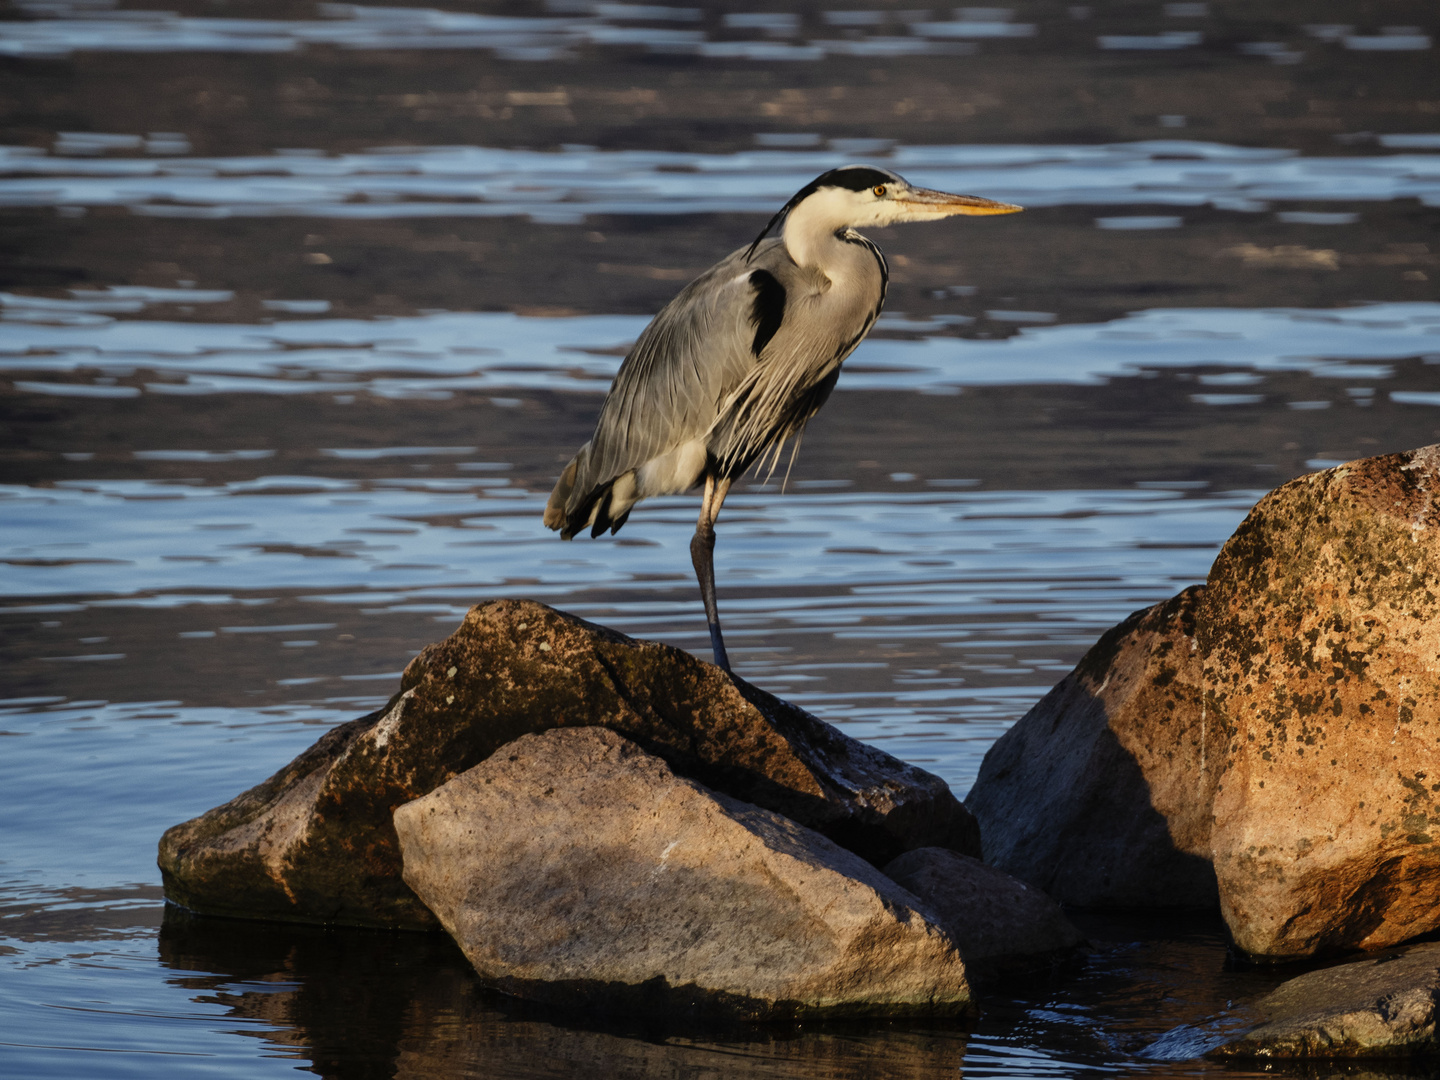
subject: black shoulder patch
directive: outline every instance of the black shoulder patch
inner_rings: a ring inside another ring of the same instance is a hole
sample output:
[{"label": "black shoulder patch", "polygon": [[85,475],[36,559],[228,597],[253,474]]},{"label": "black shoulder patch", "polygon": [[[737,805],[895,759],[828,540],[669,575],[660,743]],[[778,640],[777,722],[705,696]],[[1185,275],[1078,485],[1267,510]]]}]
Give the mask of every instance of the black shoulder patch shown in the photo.
[{"label": "black shoulder patch", "polygon": [[783,321],[787,297],[785,288],[772,273],[763,269],[758,269],[749,274],[749,281],[755,292],[751,313],[751,324],[756,328],[751,351],[758,358],[763,350],[779,329]]}]

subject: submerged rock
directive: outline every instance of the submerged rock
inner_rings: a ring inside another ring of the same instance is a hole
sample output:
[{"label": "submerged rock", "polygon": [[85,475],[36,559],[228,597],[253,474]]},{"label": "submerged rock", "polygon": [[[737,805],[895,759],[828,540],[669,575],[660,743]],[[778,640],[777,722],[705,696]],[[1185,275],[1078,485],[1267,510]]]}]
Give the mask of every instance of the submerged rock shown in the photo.
[{"label": "submerged rock", "polygon": [[1209,1052],[1212,1058],[1385,1058],[1440,1054],[1436,1028],[1437,999],[1440,995],[1440,943],[1429,943],[1392,954],[1307,973],[1284,983],[1255,1006],[1266,1018],[1261,1025]]},{"label": "submerged rock", "polygon": [[940,926],[954,938],[972,979],[1036,970],[1067,958],[1085,941],[1057,903],[1038,889],[974,858],[945,849],[925,848],[905,853],[884,867],[884,873],[923,902]]},{"label": "submerged rock", "polygon": [[979,854],[978,828],[943,780],[850,738],[824,722],[676,648],[632,639],[533,602],[505,600],[476,606],[453,636],[424,650],[406,669],[399,692],[384,709],[339,726],[266,782],[211,811],[167,831],[160,843],[159,860],[168,899],[193,910],[215,914],[432,929],[436,920],[404,883],[392,816],[397,806],[428,793],[521,735],[557,727],[599,725],[614,729],[667,761],[679,774],[796,820],[879,865],[915,846],[944,846]]},{"label": "submerged rock", "polygon": [[1218,896],[1210,856],[1210,803],[1226,740],[1222,729],[1201,723],[1201,670],[1194,637],[1196,609],[1205,589],[1193,586],[1170,600],[1133,615],[1101,637],[1072,671],[990,748],[966,804],[981,823],[985,861],[1043,890],[1060,902],[1091,908],[1213,908]]},{"label": "submerged rock", "polygon": [[593,727],[522,736],[479,765],[394,813],[407,881],[440,919],[485,981],[520,996],[649,1012],[726,1011],[753,1018],[821,1013],[869,1014],[950,1013],[964,1010],[970,998],[964,964],[950,937],[929,922],[919,901],[858,856],[778,814],[706,789],[611,730]]},{"label": "submerged rock", "polygon": [[1440,446],[1357,461],[1298,479],[1265,496],[1223,548],[1204,586],[1135,616],[1103,637],[1072,674],[991,749],[967,803],[982,823],[988,860],[1068,902],[1098,906],[1156,906],[1216,897],[1237,945],[1250,953],[1280,958],[1385,947],[1440,927],[1440,772],[1440,523]]}]

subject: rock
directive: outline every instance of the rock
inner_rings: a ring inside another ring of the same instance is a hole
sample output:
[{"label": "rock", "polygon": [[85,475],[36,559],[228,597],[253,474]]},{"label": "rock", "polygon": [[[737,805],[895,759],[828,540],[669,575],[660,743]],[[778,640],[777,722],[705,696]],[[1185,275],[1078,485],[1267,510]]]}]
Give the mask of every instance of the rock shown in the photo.
[{"label": "rock", "polygon": [[[1070,903],[1132,907],[1216,896],[1237,945],[1249,953],[1278,958],[1386,947],[1440,927],[1440,770],[1440,506],[1440,446],[1357,461],[1298,479],[1265,496],[1223,548],[1204,587],[1139,614],[1106,635],[1075,671],[990,751],[968,804],[983,825],[988,860]],[[1217,892],[1210,892],[1203,863],[1209,857]]]},{"label": "rock", "polygon": [[752,1019],[813,1014],[898,1014],[963,1012],[970,998],[963,962],[949,936],[928,921],[920,902],[855,854],[780,815],[709,790],[611,730],[594,727],[524,735],[484,762],[395,812],[406,881],[442,921],[485,982],[522,997],[646,1012],[727,1011]]},{"label": "rock", "polygon": [[382,823],[394,806],[438,784],[444,774],[429,754],[387,754],[387,736],[401,719],[408,699],[402,698],[392,706],[334,728],[272,777],[223,805],[166,831],[160,840],[158,860],[167,900],[195,912],[229,916],[433,929],[439,925],[398,877],[398,852]]},{"label": "rock", "polygon": [[1040,890],[974,858],[941,848],[922,848],[905,853],[883,868],[886,875],[917,897],[956,943],[972,980],[1043,968],[1068,957],[1085,941],[1083,936],[1064,914],[1060,906]]},{"label": "rock", "polygon": [[1277,957],[1384,947],[1440,927],[1440,664],[1440,476],[1440,445],[1372,458],[1300,478],[1273,492],[1258,504],[1216,559],[1197,621],[1209,722],[1223,727],[1230,741],[1226,769],[1214,797],[1211,841],[1223,912],[1238,945],[1248,952]]},{"label": "rock", "polygon": [[336,728],[273,777],[221,807],[168,830],[160,842],[159,861],[168,899],[193,910],[215,914],[430,929],[437,923],[401,879],[401,860],[392,822],[394,808],[435,789],[521,735],[560,726],[608,726],[662,757],[679,773],[816,829],[878,865],[915,846],[944,846],[979,854],[978,828],[941,779],[848,737],[830,725],[676,648],[636,641],[530,601],[497,601],[477,606],[451,637],[424,650],[406,669],[399,692],[384,709]]},{"label": "rock", "polygon": [[1314,971],[1289,980],[1256,1004],[1266,1021],[1207,1055],[1220,1058],[1387,1058],[1440,1053],[1436,1029],[1437,1000],[1440,996],[1440,943],[1428,943],[1385,956]]},{"label": "rock", "polygon": [[1223,731],[1202,721],[1200,664],[1194,639],[1196,610],[1205,590],[1194,586],[1166,602],[1134,614],[1101,637],[1072,671],[990,748],[966,804],[981,824],[986,862],[1037,887],[1063,903],[1092,908],[1215,907],[1217,892],[1210,856],[1210,800],[1226,740]]}]

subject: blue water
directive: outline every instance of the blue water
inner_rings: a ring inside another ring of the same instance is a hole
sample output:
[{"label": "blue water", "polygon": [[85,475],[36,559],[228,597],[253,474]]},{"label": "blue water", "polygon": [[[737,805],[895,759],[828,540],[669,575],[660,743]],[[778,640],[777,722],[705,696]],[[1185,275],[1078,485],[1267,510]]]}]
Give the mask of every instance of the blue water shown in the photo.
[{"label": "blue water", "polygon": [[[705,655],[709,644],[688,558],[695,497],[645,503],[616,538],[562,544],[539,523],[550,483],[584,436],[626,348],[693,267],[708,266],[822,169],[864,158],[924,184],[1024,203],[1033,212],[926,241],[884,236],[895,273],[890,309],[854,356],[789,475],[740,483],[721,517],[717,569],[728,643],[740,674],[967,791],[987,748],[1120,619],[1195,582],[1264,491],[1298,474],[1440,439],[1440,143],[1423,66],[1434,51],[1428,8],[1395,0],[1369,24],[1252,16],[1223,4],[931,10],[735,10],[564,1],[447,11],[340,4],[194,5],[164,13],[102,0],[24,0],[0,27],[7,93],[24,105],[0,142],[0,212],[14,233],[0,304],[0,1076],[26,1078],[161,1076],[812,1077],[1219,1075],[1196,1055],[1281,975],[1229,964],[1220,920],[1077,915],[1095,950],[1056,976],[989,992],[974,1023],[689,1031],[536,1011],[480,989],[447,939],[193,919],[164,908],[154,856],[159,833],[261,781],[320,735],[386,700],[407,660],[486,598],[524,596]],[[986,138],[952,119],[897,133],[929,95],[976,102]],[[1066,120],[1076,102],[1114,100],[1121,78],[1135,95],[1123,130]],[[595,280],[547,279],[535,253],[552,237]],[[620,120],[597,136],[583,104],[599,92]],[[697,96],[754,91],[748,120]],[[1261,88],[1243,111],[1222,97],[1225,75]],[[440,138],[412,138],[434,110],[455,109]],[[1039,87],[1031,101],[993,65],[995,57]],[[532,283],[520,299],[500,295],[507,278]],[[880,99],[882,120],[848,118]],[[1365,102],[1398,101],[1378,122]]]}]

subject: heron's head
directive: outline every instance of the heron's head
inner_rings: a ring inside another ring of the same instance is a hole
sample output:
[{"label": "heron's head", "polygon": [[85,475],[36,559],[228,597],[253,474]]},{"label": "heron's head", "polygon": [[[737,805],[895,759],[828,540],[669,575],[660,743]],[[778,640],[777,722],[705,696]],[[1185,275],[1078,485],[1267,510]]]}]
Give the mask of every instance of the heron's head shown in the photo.
[{"label": "heron's head", "polygon": [[1024,208],[976,196],[952,194],[915,186],[889,170],[861,165],[850,165],[827,171],[795,194],[761,233],[761,238],[783,219],[787,246],[792,239],[804,244],[804,238],[830,233],[849,227],[879,227],[902,222],[935,220],[956,215],[990,215],[1014,213]]}]

